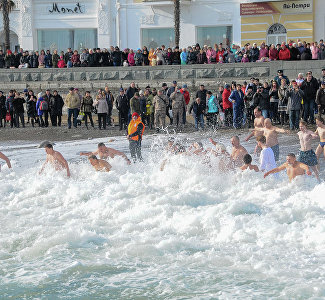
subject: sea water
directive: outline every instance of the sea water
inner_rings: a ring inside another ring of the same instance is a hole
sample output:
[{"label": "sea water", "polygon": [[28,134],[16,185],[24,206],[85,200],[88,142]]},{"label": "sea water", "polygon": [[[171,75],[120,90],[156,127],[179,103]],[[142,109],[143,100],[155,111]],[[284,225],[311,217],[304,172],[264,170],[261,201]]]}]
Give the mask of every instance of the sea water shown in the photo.
[{"label": "sea water", "polygon": [[[64,172],[55,172],[48,167],[41,177],[38,173],[45,158],[44,149],[34,148],[35,144],[21,145],[2,145],[1,150],[11,158],[14,167],[11,171],[3,166],[0,178],[0,299],[325,299],[325,183],[320,184],[312,177],[301,177],[289,183],[284,173],[277,179],[270,177],[264,179],[262,174],[248,171],[241,172],[219,173],[213,159],[208,163],[203,163],[202,158],[182,155],[174,157],[163,152],[163,146],[166,141],[163,137],[145,138],[143,152],[144,162],[128,166],[121,157],[109,161],[113,167],[110,173],[95,172],[86,159],[78,155],[79,151],[95,150],[97,143],[104,139],[56,143],[54,147],[63,154],[69,163],[72,175],[69,180]],[[127,141],[121,137],[109,145],[129,154]],[[298,149],[297,140],[288,146],[287,138],[282,138],[282,161],[289,146]],[[208,138],[197,135],[193,140],[200,140],[208,147]],[[255,146],[252,142],[244,145],[252,152]],[[160,164],[168,158],[164,171],[160,171]],[[227,139],[224,140],[228,150],[232,148]],[[185,143],[191,143],[181,136],[180,140]]]}]

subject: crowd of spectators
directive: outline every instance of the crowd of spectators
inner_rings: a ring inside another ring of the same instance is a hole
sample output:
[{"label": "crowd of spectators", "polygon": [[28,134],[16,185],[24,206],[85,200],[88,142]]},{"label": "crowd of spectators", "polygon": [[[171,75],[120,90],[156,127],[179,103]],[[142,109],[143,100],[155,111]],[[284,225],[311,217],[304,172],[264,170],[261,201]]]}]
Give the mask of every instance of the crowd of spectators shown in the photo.
[{"label": "crowd of spectators", "polygon": [[248,43],[242,47],[234,44],[231,46],[220,44],[199,46],[199,44],[185,48],[168,48],[163,45],[155,49],[151,48],[149,49],[145,46],[141,49],[128,49],[121,50],[117,47],[112,46],[108,49],[84,49],[80,51],[69,48],[66,52],[54,50],[52,54],[50,50],[30,51],[25,51],[21,49],[17,52],[12,53],[10,49],[4,53],[0,49],[0,68],[49,68],[84,67],[128,66],[143,66],[201,64],[261,62],[279,60],[325,60],[325,43],[321,40],[310,44],[299,40],[295,42],[291,40],[287,43],[267,45],[263,43],[258,47],[257,43],[250,44]]},{"label": "crowd of spectators", "polygon": [[187,115],[193,113],[196,130],[210,128],[215,129],[221,126],[240,128],[244,126],[253,127],[256,108],[265,118],[270,118],[274,124],[289,125],[292,130],[298,129],[298,123],[301,118],[310,124],[314,124],[315,113],[324,114],[325,110],[325,69],[322,69],[322,78],[316,79],[310,70],[305,74],[299,73],[297,78],[290,80],[281,69],[271,82],[262,82],[257,78],[251,78],[249,82],[239,83],[234,82],[217,87],[216,93],[206,90],[203,84],[198,87],[196,91],[188,89],[186,84],[181,86],[175,81],[169,86],[165,83],[156,88],[147,87],[141,90],[133,81],[128,88],[120,88],[118,94],[114,95],[107,86],[92,95],[89,90],[82,94],[77,88],[71,88],[63,98],[57,91],[46,90],[35,95],[32,90],[25,90],[21,93],[12,90],[6,95],[0,90],[0,128],[9,123],[11,127],[25,127],[25,117],[33,126],[49,127],[49,118],[52,126],[61,126],[63,109],[66,108],[68,117],[68,128],[77,127],[82,121],[88,130],[88,119],[91,126],[95,127],[92,114],[97,114],[98,129],[105,129],[109,126],[113,126],[112,113],[114,105],[118,112],[119,130],[125,130],[131,119],[131,115],[135,112],[139,114],[147,127],[158,130],[166,127],[166,117],[168,117],[170,125],[182,129],[187,122]]}]

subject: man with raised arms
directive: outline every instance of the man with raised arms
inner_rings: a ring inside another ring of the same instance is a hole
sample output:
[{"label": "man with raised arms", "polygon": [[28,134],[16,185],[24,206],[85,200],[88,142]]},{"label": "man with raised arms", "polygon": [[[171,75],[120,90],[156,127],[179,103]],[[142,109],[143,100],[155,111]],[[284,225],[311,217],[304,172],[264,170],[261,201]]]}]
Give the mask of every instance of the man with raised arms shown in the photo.
[{"label": "man with raised arms", "polygon": [[[4,160],[6,163],[9,169],[10,167],[11,169],[11,163],[8,157],[1,152],[0,153],[0,159]],[[0,172],[1,170],[1,164],[0,166]]]},{"label": "man with raised arms", "polygon": [[124,158],[128,164],[131,164],[131,162],[124,153],[118,150],[112,148],[106,147],[104,143],[100,143],[98,144],[98,148],[96,151],[92,152],[81,152],[80,154],[81,156],[85,155],[86,156],[97,155],[101,158],[99,159],[107,159],[108,157],[113,158],[116,156],[120,156]]},{"label": "man with raised arms", "polygon": [[323,153],[325,159],[325,123],[323,118],[319,116],[316,118],[316,122],[317,128],[315,133],[320,137],[320,142],[316,150],[316,154],[318,161],[319,162],[321,154]]},{"label": "man with raised arms", "polygon": [[299,157],[298,161],[303,163],[308,166],[313,170],[318,181],[320,182],[319,175],[317,168],[318,163],[316,154],[315,153],[312,149],[311,144],[311,140],[315,138],[319,138],[317,134],[309,130],[307,130],[307,124],[305,121],[301,120],[299,124],[300,131],[297,133],[299,137],[300,141],[301,148],[299,153]]},{"label": "man with raised arms", "polygon": [[60,152],[54,150],[52,144],[46,144],[45,147],[44,146],[47,155],[46,160],[41,169],[39,173],[40,174],[43,172],[45,167],[47,163],[50,163],[56,171],[63,170],[61,169],[66,169],[67,173],[67,176],[70,177],[70,172],[69,167],[67,162],[64,158]]},{"label": "man with raised arms", "polygon": [[307,175],[311,175],[311,173],[308,166],[302,163],[297,161],[295,156],[293,153],[289,153],[286,158],[286,162],[280,166],[269,171],[264,174],[264,178],[265,178],[271,174],[277,173],[281,171],[286,169],[289,180],[291,182],[295,177],[303,175],[307,173]]},{"label": "man with raised arms", "polygon": [[100,159],[96,159],[98,158],[94,155],[90,155],[88,158],[90,163],[94,168],[97,171],[101,171],[108,172],[111,170],[111,166],[106,160]]},{"label": "man with raised arms", "polygon": [[279,150],[278,133],[290,133],[289,131],[272,125],[271,120],[267,117],[264,121],[264,128],[258,128],[254,130],[261,131],[266,138],[266,142],[267,146],[271,148],[273,151],[275,159],[275,161],[279,161],[279,154],[280,154]]}]

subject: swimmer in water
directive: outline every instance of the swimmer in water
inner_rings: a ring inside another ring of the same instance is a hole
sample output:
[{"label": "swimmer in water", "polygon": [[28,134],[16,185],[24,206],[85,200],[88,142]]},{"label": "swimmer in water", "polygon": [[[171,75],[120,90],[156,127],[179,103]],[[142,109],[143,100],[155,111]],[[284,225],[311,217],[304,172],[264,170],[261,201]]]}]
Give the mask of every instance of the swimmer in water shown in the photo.
[{"label": "swimmer in water", "polygon": [[316,118],[316,122],[317,128],[315,132],[319,137],[320,138],[320,142],[316,150],[316,154],[318,161],[319,162],[321,154],[323,153],[325,159],[325,122],[323,118],[319,116]]},{"label": "swimmer in water", "polygon": [[205,155],[206,153],[206,152],[203,147],[203,144],[200,142],[194,142],[190,147],[188,150],[187,154],[190,155],[194,154],[195,155]]},{"label": "swimmer in water", "polygon": [[254,170],[255,172],[259,172],[259,169],[257,165],[252,165],[252,158],[250,154],[246,154],[243,159],[244,165],[239,168],[244,171],[245,170],[249,169],[250,170]]},{"label": "swimmer in water", "polygon": [[60,171],[58,170],[66,169],[67,173],[68,178],[69,177],[71,176],[70,173],[69,167],[67,162],[59,151],[54,151],[52,144],[48,144],[44,146],[47,155],[46,160],[41,169],[39,173],[40,175],[44,171],[46,164],[49,163],[53,166],[55,170]]},{"label": "swimmer in water", "polygon": [[[0,153],[0,159],[4,160],[6,163],[8,167],[8,168],[12,168],[11,163],[8,157],[1,152]],[[0,172],[1,170],[1,164],[0,166]]]},{"label": "swimmer in water", "polygon": [[[179,143],[173,143],[173,145],[169,145],[167,149],[166,150],[171,154],[177,155],[186,154],[186,148],[182,145]],[[163,171],[167,163],[170,159],[170,154],[169,157],[166,159],[164,159],[160,167],[160,171]],[[169,141],[168,144],[170,143]]]},{"label": "swimmer in water", "polygon": [[230,155],[227,151],[225,146],[221,143],[216,142],[212,139],[210,137],[210,141],[214,146],[215,144],[215,150],[211,149],[210,150],[212,154],[218,158],[219,158],[218,167],[219,171],[224,172],[226,172],[233,168],[232,159],[231,161]]},{"label": "swimmer in water", "polygon": [[92,152],[81,152],[80,155],[83,156],[88,156],[93,155],[97,156],[98,155],[100,159],[107,159],[108,157],[113,158],[116,156],[122,156],[130,166],[131,162],[124,153],[118,150],[112,148],[106,147],[104,143],[100,143],[98,144],[98,148],[96,151]]},{"label": "swimmer in water", "polygon": [[286,158],[286,162],[280,166],[269,171],[264,174],[264,178],[265,178],[271,174],[277,173],[281,171],[286,169],[288,177],[290,182],[295,178],[298,176],[305,175],[303,174],[311,175],[311,173],[308,166],[302,163],[297,161],[295,156],[293,153],[289,153]]},{"label": "swimmer in water", "polygon": [[91,155],[88,157],[90,164],[94,167],[96,171],[102,171],[109,172],[111,170],[111,166],[106,160],[98,159],[97,158],[95,155]]},{"label": "swimmer in water", "polygon": [[317,166],[318,162],[317,157],[315,153],[312,149],[311,144],[312,139],[318,138],[317,134],[307,129],[307,124],[305,121],[301,120],[299,124],[300,131],[297,133],[299,137],[301,148],[299,154],[299,156],[298,161],[303,163],[310,167],[315,174],[316,178],[320,183],[320,180]]}]

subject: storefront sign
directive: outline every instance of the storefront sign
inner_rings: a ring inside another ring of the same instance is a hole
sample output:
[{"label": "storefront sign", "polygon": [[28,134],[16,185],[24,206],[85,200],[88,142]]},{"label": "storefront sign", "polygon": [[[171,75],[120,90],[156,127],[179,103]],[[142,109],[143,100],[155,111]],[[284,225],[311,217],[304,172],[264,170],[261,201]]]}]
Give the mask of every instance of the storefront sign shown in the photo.
[{"label": "storefront sign", "polygon": [[313,13],[313,0],[297,0],[295,1],[281,1],[275,2],[271,1],[267,2],[262,2],[244,3],[240,4],[240,15],[243,16],[261,15],[268,14],[286,14],[309,13]]},{"label": "storefront sign", "polygon": [[68,7],[66,6],[58,5],[57,3],[53,3],[52,7],[47,11],[52,14],[56,13],[61,14],[76,14],[85,13],[85,7],[78,2],[78,3],[75,4],[75,6]]}]

